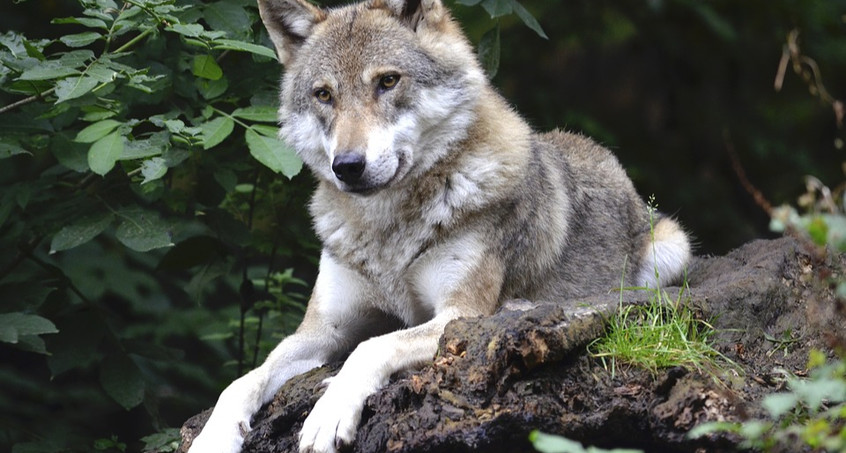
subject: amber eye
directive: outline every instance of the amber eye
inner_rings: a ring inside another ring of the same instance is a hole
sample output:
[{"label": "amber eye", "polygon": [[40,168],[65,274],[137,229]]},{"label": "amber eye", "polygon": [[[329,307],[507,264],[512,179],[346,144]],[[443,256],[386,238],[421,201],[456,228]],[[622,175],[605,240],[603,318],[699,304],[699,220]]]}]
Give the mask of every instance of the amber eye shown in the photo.
[{"label": "amber eye", "polygon": [[322,103],[327,104],[331,103],[332,97],[331,93],[327,90],[322,88],[314,91],[314,95],[317,100]]},{"label": "amber eye", "polygon": [[388,74],[381,77],[379,81],[379,87],[382,91],[386,91],[391,89],[396,86],[400,79],[400,75],[396,74]]}]

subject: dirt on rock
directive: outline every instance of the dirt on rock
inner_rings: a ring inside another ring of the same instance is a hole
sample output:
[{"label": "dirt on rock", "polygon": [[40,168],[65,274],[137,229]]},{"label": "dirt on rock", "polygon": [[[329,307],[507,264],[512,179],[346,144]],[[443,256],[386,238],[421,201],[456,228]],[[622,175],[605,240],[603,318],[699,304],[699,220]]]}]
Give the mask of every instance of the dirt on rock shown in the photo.
[{"label": "dirt on rock", "polygon": [[[619,368],[613,374],[587,353],[585,345],[602,334],[608,317],[620,306],[619,292],[566,301],[511,301],[491,317],[453,320],[446,328],[433,363],[420,370],[396,374],[388,385],[368,399],[351,452],[533,452],[527,434],[535,428],[599,447],[626,447],[658,452],[737,451],[736,440],[726,436],[713,436],[692,440],[685,436],[691,428],[705,421],[746,419],[762,415],[759,403],[764,396],[783,388],[783,371],[803,374],[811,347],[825,350],[845,332],[844,308],[824,279],[843,275],[844,257],[822,259],[790,238],[754,241],[722,257],[698,257],[689,270],[687,294],[693,307],[716,328],[715,343],[718,350],[738,366],[718,380],[711,374],[676,368],[662,370],[655,374],[636,368]],[[341,364],[335,363],[291,379],[253,419],[253,430],[246,438],[243,452],[296,452],[297,433],[321,391],[320,382],[338,371]],[[182,428],[184,450],[198,433],[210,413],[206,411],[188,420]],[[640,291],[623,292],[623,303],[644,303],[647,296]],[[678,288],[668,288],[668,294],[678,293]]]}]

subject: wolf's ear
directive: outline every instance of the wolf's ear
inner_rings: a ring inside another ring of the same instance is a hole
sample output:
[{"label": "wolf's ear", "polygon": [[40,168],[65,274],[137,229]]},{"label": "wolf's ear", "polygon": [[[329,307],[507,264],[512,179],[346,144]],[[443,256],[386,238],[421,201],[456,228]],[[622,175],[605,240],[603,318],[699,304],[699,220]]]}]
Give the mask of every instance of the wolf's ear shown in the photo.
[{"label": "wolf's ear", "polygon": [[447,14],[446,9],[440,0],[371,0],[370,5],[371,8],[382,8],[388,10],[414,30],[417,30],[421,24],[438,27]]},{"label": "wolf's ear", "polygon": [[258,0],[259,11],[263,22],[276,49],[279,60],[283,65],[287,64],[307,37],[311,34],[313,26],[325,19],[326,15],[324,11],[304,0]]}]

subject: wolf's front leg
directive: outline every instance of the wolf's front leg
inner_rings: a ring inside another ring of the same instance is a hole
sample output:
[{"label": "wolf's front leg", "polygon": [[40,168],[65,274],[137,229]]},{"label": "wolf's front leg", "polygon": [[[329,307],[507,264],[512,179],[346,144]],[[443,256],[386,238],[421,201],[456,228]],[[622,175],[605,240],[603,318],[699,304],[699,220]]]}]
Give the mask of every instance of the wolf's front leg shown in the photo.
[{"label": "wolf's front leg", "polygon": [[373,317],[361,301],[368,299],[367,283],[356,274],[340,266],[329,255],[323,254],[317,279],[304,319],[296,333],[284,339],[271,353],[263,364],[230,384],[221,394],[211,416],[200,434],[192,443],[188,453],[236,453],[240,451],[245,437],[250,430],[250,422],[253,415],[264,404],[270,401],[281,386],[292,377],[324,364],[330,360],[348,351],[362,339],[385,331],[385,323]]},{"label": "wolf's front leg", "polygon": [[431,361],[437,350],[438,340],[447,322],[457,317],[457,312],[452,311],[442,314],[422,325],[372,338],[361,343],[351,354],[338,374],[329,380],[325,393],[317,402],[305,421],[300,434],[299,452],[327,453],[336,451],[343,444],[350,444],[354,439],[366,398],[384,386],[394,372],[405,369],[418,368]]},{"label": "wolf's front leg", "polygon": [[325,344],[320,337],[314,337],[303,331],[286,338],[271,354],[263,364],[230,384],[221,394],[210,417],[199,436],[194,439],[188,453],[239,453],[245,436],[251,430],[250,421],[252,416],[262,405],[270,400],[281,385],[292,377],[321,365],[326,361],[326,352],[332,349],[331,345]]},{"label": "wolf's front leg", "polygon": [[300,434],[299,452],[333,453],[343,444],[349,444],[354,440],[366,398],[384,386],[392,374],[401,370],[417,368],[431,362],[437,350],[438,341],[447,323],[456,318],[491,314],[495,310],[503,279],[502,265],[499,261],[486,256],[457,257],[448,246],[444,251],[429,254],[418,261],[420,265],[409,272],[422,302],[434,308],[436,315],[429,321],[417,326],[375,337],[361,343],[351,354],[338,374],[330,381],[325,393],[317,402],[305,421]]}]

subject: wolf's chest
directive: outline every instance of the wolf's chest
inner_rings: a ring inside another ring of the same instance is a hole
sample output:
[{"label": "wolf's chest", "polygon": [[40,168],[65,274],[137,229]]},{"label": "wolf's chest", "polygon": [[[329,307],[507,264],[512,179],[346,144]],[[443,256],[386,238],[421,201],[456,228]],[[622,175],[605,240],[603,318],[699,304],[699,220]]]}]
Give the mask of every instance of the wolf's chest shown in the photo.
[{"label": "wolf's chest", "polygon": [[389,283],[393,286],[395,281],[404,279],[407,272],[417,258],[426,251],[432,240],[432,235],[415,228],[401,228],[391,231],[377,231],[357,228],[346,224],[324,240],[324,246],[338,261],[361,275],[378,286],[382,286]]}]

